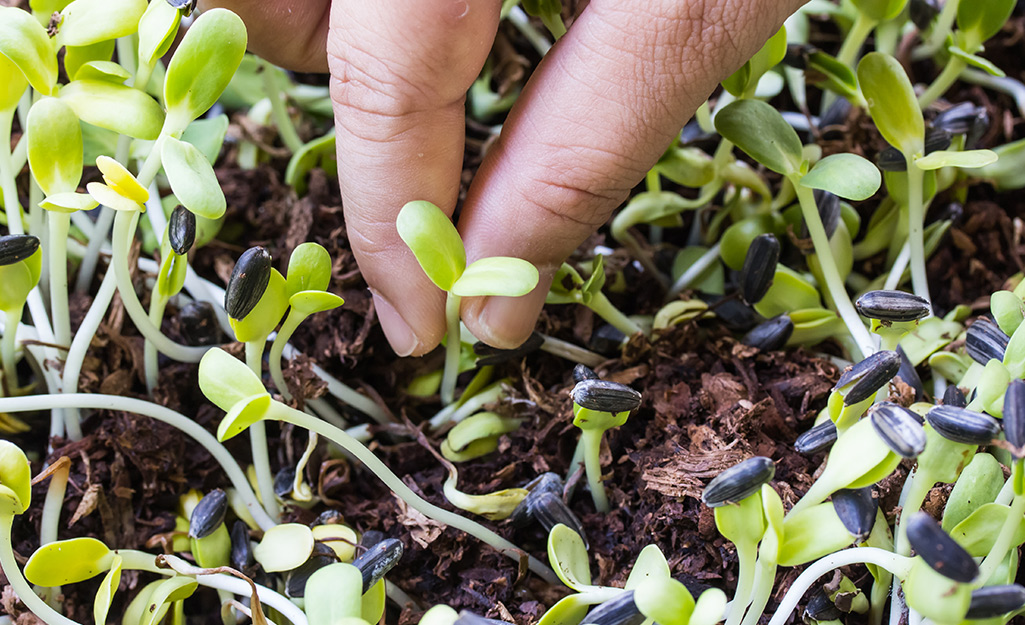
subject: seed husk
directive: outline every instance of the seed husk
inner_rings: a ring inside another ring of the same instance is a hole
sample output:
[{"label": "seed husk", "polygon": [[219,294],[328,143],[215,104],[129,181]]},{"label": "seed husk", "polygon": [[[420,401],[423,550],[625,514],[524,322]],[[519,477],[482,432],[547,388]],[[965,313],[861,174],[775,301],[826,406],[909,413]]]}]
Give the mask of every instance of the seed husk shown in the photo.
[{"label": "seed husk", "polygon": [[262,247],[254,247],[245,251],[236,262],[226,288],[224,305],[226,313],[233,319],[242,320],[254,309],[262,297],[270,281],[272,260],[268,251]]},{"label": "seed husk", "polygon": [[544,337],[534,331],[529,338],[521,345],[513,349],[501,349],[490,346],[482,342],[478,342],[473,345],[473,350],[477,358],[476,363],[478,367],[494,365],[516,360],[539,349],[544,342]]},{"label": "seed husk", "polygon": [[976,106],[970,102],[962,102],[938,114],[932,121],[932,127],[946,131],[951,135],[968,134],[972,129],[981,115],[986,115],[985,108]]},{"label": "seed husk", "polygon": [[717,318],[728,329],[735,332],[746,332],[750,330],[763,320],[754,310],[743,302],[733,297],[707,294],[700,294],[701,298],[708,306],[713,307]]},{"label": "seed husk", "polygon": [[952,406],[934,406],[926,415],[926,420],[937,433],[951,441],[972,445],[987,445],[999,436],[1000,424],[996,419],[984,414]]},{"label": "seed husk", "polygon": [[275,476],[273,484],[275,495],[281,498],[285,498],[292,492],[296,475],[295,467],[285,467],[278,472]]},{"label": "seed husk", "polygon": [[187,254],[195,242],[196,230],[196,219],[194,214],[179,204],[172,212],[168,222],[168,240],[173,251],[179,255]]},{"label": "seed husk", "polygon": [[857,299],[855,305],[861,315],[887,323],[909,322],[921,319],[929,315],[932,307],[927,299],[907,292],[892,290],[875,290],[866,293]]},{"label": "seed husk", "polygon": [[945,389],[942,401],[942,405],[964,408],[968,404],[967,399],[964,394],[958,386],[951,384]]},{"label": "seed husk", "polygon": [[213,345],[219,343],[221,338],[221,331],[213,305],[204,301],[192,301],[185,305],[178,314],[179,325],[180,331],[186,344],[197,346]]},{"label": "seed husk", "polygon": [[794,329],[794,324],[788,315],[782,314],[758,325],[749,332],[741,339],[741,343],[765,351],[774,351],[782,348],[793,333]]},{"label": "seed husk", "polygon": [[993,322],[987,318],[979,318],[966,331],[965,347],[969,356],[979,363],[985,365],[992,359],[1003,360],[1009,337]]},{"label": "seed husk", "polygon": [[564,487],[561,477],[553,472],[545,472],[524,486],[528,494],[514,509],[509,518],[510,524],[514,527],[523,527],[527,525],[532,517],[531,510],[531,503],[544,493],[550,493],[560,497]]},{"label": "seed husk", "polygon": [[867,412],[874,429],[887,446],[897,454],[906,458],[915,458],[924,451],[926,443],[926,435],[919,416],[910,410],[892,402],[880,402],[871,406]]},{"label": "seed husk", "polygon": [[337,558],[329,546],[317,542],[314,547],[314,552],[306,562],[288,573],[285,583],[285,594],[290,598],[303,598],[305,593],[305,587],[309,579],[316,571],[337,561]]},{"label": "seed husk", "polygon": [[640,406],[641,400],[641,393],[632,388],[623,384],[606,380],[594,379],[588,379],[577,383],[571,391],[571,397],[577,405],[591,410],[614,413],[634,410]]},{"label": "seed husk", "polygon": [[[894,172],[906,171],[907,162],[903,154],[896,148],[891,146],[880,152],[877,157],[877,163],[881,170]],[[942,128],[931,128],[926,131],[924,153],[928,154],[936,151],[948,149],[952,140],[950,132]]]},{"label": "seed husk", "polygon": [[588,344],[590,349],[603,355],[611,356],[618,355],[621,347],[627,338],[625,334],[616,327],[609,324],[604,324],[597,327],[592,334]]},{"label": "seed husk", "polygon": [[909,14],[912,21],[919,31],[924,31],[928,30],[934,19],[940,14],[940,7],[937,0],[911,0],[909,4]]},{"label": "seed husk", "polygon": [[386,539],[387,537],[384,533],[378,530],[368,530],[361,535],[359,545],[365,549],[369,549]]},{"label": "seed husk", "polygon": [[247,525],[242,520],[236,520],[232,527],[230,534],[231,542],[230,561],[233,568],[240,571],[245,572],[251,568],[255,561],[252,548],[252,543]]},{"label": "seed husk", "polygon": [[829,597],[823,588],[819,588],[817,592],[813,594],[804,611],[804,615],[806,619],[811,619],[815,621],[831,621],[839,619],[843,614],[829,598]]},{"label": "seed husk", "polygon": [[574,368],[573,373],[574,382],[579,383],[588,380],[598,380],[599,376],[591,369],[585,365],[581,364],[577,364]]},{"label": "seed husk", "polygon": [[561,523],[579,534],[583,541],[585,548],[589,548],[589,544],[581,523],[572,511],[565,503],[560,496],[551,492],[542,492],[530,501],[528,510],[533,517],[549,532],[557,525]]},{"label": "seed husk", "polygon": [[785,54],[782,62],[789,67],[804,70],[807,68],[808,60],[810,55],[819,50],[816,47],[805,43],[791,43],[787,45]]},{"label": "seed husk", "polygon": [[714,478],[704,489],[701,498],[707,507],[716,507],[739,502],[758,491],[765,484],[773,479],[776,467],[771,459],[761,456],[754,456],[724,471]]},{"label": "seed husk", "polygon": [[25,260],[34,254],[40,246],[40,239],[32,235],[15,235],[0,236],[0,266],[10,265]]},{"label": "seed husk", "polygon": [[833,421],[827,419],[803,433],[794,441],[795,448],[800,454],[811,455],[827,450],[836,440],[838,436],[837,430]]},{"label": "seed husk", "polygon": [[884,351],[876,352],[859,362],[845,369],[832,390],[837,391],[844,388],[849,387],[844,398],[844,405],[853,405],[871,397],[894,377],[900,368],[900,355],[895,351]]},{"label": "seed husk", "polygon": [[1005,392],[1003,408],[1003,428],[1007,442],[1016,448],[1011,454],[1016,458],[1022,458],[1025,445],[1025,380],[1017,379],[1011,382]]},{"label": "seed husk", "polygon": [[917,512],[907,521],[907,536],[909,543],[917,555],[921,556],[932,569],[948,578],[961,583],[971,583],[978,575],[980,569],[969,553],[950,537],[930,515],[924,512]]},{"label": "seed husk", "polygon": [[215,489],[203,497],[193,510],[190,520],[189,537],[200,539],[210,535],[223,523],[228,505],[227,494],[221,489]]},{"label": "seed husk", "polygon": [[1025,587],[1018,584],[1009,584],[1011,585],[985,586],[972,591],[969,607],[964,619],[982,619],[998,617],[1021,609],[1025,604]]},{"label": "seed husk", "polygon": [[646,619],[637,607],[633,598],[635,591],[631,590],[616,595],[613,599],[603,602],[588,613],[582,621],[583,625],[638,625]]},{"label": "seed husk", "polygon": [[198,5],[198,0],[167,0],[168,4],[172,7],[181,11],[184,17],[189,17]]},{"label": "seed husk", "polygon": [[819,128],[825,135],[828,129],[837,129],[842,127],[846,122],[852,108],[850,101],[845,98],[837,98],[820,117],[819,122]]},{"label": "seed husk", "polygon": [[773,281],[775,271],[780,255],[780,244],[774,235],[767,233],[759,235],[753,239],[747,251],[740,276],[741,288],[741,294],[745,302],[752,305],[758,302],[765,296]]},{"label": "seed husk", "polygon": [[[839,196],[824,190],[818,189],[814,191],[815,203],[824,229],[828,238],[832,237],[838,227],[842,214],[842,210]],[[806,223],[803,229],[803,235],[806,239],[809,235]]]},{"label": "seed husk", "polygon": [[468,610],[461,610],[458,614],[458,618],[454,621],[453,625],[516,625],[512,623],[497,619],[486,618]]},{"label": "seed husk", "polygon": [[914,401],[921,401],[925,394],[924,387],[916,369],[907,356],[902,347],[898,344],[896,351],[900,357],[900,366],[896,376],[915,391]]},{"label": "seed husk", "polygon": [[363,590],[364,594],[397,564],[403,553],[403,545],[398,539],[386,538],[375,544],[355,559],[353,563],[361,572],[363,579]]},{"label": "seed husk", "polygon": [[879,504],[873,492],[873,488],[870,486],[858,489],[843,489],[834,493],[832,499],[834,509],[843,524],[851,534],[856,544],[866,541],[874,525]]}]

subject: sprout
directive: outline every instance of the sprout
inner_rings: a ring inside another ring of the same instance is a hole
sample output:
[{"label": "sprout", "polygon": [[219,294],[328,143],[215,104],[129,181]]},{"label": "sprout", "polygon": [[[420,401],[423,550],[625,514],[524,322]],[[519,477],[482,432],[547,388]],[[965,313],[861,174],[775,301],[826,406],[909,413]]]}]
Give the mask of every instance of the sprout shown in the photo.
[{"label": "sprout", "polygon": [[886,445],[897,454],[905,458],[915,458],[925,450],[926,444],[926,435],[919,416],[912,411],[891,402],[880,402],[870,407],[868,412],[873,428]]},{"label": "sprout", "polygon": [[240,256],[233,269],[225,291],[224,302],[225,311],[233,320],[243,320],[250,314],[259,302],[267,288],[271,277],[271,257],[265,248],[255,247],[249,249]]},{"label": "sprout", "polygon": [[843,405],[848,406],[859,403],[875,395],[878,390],[889,382],[897,373],[900,367],[900,355],[895,351],[879,351],[867,357],[858,363],[845,369],[832,390],[841,392],[844,397]]},{"label": "sprout", "polygon": [[943,437],[952,441],[969,445],[988,445],[1000,435],[1000,423],[988,415],[952,406],[935,406],[926,413],[925,418],[931,427]]},{"label": "sprout", "polygon": [[925,512],[916,512],[907,522],[907,539],[917,555],[921,556],[932,569],[944,576],[955,581],[967,584],[972,582],[978,577],[979,568],[969,553],[956,542]]},{"label": "sprout", "polygon": [[760,491],[761,487],[771,481],[775,473],[775,466],[771,459],[760,456],[754,456],[724,471],[714,478],[704,489],[701,496],[702,502],[707,506],[713,508],[737,503]]}]

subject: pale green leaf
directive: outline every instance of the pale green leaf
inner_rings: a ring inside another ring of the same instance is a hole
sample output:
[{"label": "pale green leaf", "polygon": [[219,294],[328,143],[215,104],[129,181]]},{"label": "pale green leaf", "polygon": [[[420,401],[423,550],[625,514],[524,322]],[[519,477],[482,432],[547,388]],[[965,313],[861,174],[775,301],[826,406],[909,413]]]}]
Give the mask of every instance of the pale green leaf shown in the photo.
[{"label": "pale green leaf", "polygon": [[982,505],[994,502],[1005,481],[1000,463],[989,453],[978,453],[972,459],[958,477],[944,507],[941,527],[949,533],[958,525]]},{"label": "pale green leaf", "polygon": [[856,75],[848,66],[827,53],[820,51],[816,51],[809,55],[806,79],[811,82],[832,90],[848,98],[857,98],[860,92]]},{"label": "pale green leaf", "polygon": [[332,265],[330,255],[324,247],[316,243],[306,242],[297,246],[290,255],[286,277],[286,292],[289,297],[302,291],[325,291],[330,283]]},{"label": "pale green leaf", "polygon": [[217,437],[219,441],[223,442],[236,436],[244,431],[254,424],[264,419],[272,402],[270,395],[264,391],[264,393],[249,397],[237,402],[230,407],[219,424],[217,431]]},{"label": "pale green leaf", "polygon": [[518,297],[530,292],[537,284],[539,277],[538,270],[529,262],[521,259],[509,257],[490,257],[477,260],[468,266],[451,288],[452,293],[461,297],[484,296],[507,296]]},{"label": "pale green leaf", "polygon": [[558,524],[551,530],[548,540],[548,553],[550,564],[563,583],[577,591],[583,591],[591,585],[591,578],[587,553],[583,540],[577,532],[562,524]]},{"label": "pale green leaf", "polygon": [[924,119],[911,83],[900,63],[892,56],[877,52],[870,52],[859,62],[857,70],[858,79],[871,116],[876,126],[886,141],[906,155],[920,154],[924,147]]},{"label": "pale green leaf", "polygon": [[83,80],[87,79],[103,81],[119,84],[125,83],[132,76],[127,70],[117,63],[110,61],[93,60],[81,64],[74,76],[74,80]]},{"label": "pale green leaf", "polygon": [[0,55],[4,56],[17,66],[34,89],[44,95],[51,95],[57,83],[58,71],[56,52],[53,45],[44,28],[30,13],[16,7],[0,7]]},{"label": "pale green leaf", "polygon": [[971,601],[972,585],[959,583],[946,577],[932,569],[922,558],[918,557],[913,562],[910,571],[904,579],[902,585],[908,606],[932,621],[938,623],[959,623],[964,618]]},{"label": "pale green leaf", "polygon": [[83,537],[74,539],[51,542],[39,548],[29,559],[24,568],[25,577],[32,583],[40,586],[51,587],[81,582],[96,576],[109,568],[114,555],[104,543],[96,539]]},{"label": "pale green leaf", "polygon": [[240,64],[247,45],[246,26],[236,14],[225,9],[216,8],[202,13],[189,28],[175,52],[167,68],[164,86],[164,102],[167,107],[169,120],[168,129],[172,134],[180,133],[193,120],[205,112],[216,102]]},{"label": "pale green leaf", "polygon": [[34,103],[29,111],[27,123],[28,159],[33,177],[45,194],[72,193],[76,191],[82,175],[84,149],[80,123],[73,110],[59,99],[46,97]]},{"label": "pale green leaf", "polygon": [[977,168],[989,165],[997,161],[998,157],[997,153],[987,149],[964,151],[951,151],[945,150],[935,151],[915,161],[915,165],[922,170],[932,170],[944,167]]},{"label": "pale green leaf", "polygon": [[793,128],[786,123],[778,111],[770,105],[759,100],[739,100],[732,103],[719,112],[715,118],[715,127],[721,135],[732,142],[754,159],[771,170],[785,175],[799,172],[803,161],[801,142]]},{"label": "pale green leaf", "polygon": [[362,575],[359,569],[349,563],[335,563],[319,569],[308,578],[305,591],[305,611],[311,625],[333,625],[341,619],[361,616]]},{"label": "pale green leaf", "polygon": [[683,584],[670,577],[654,577],[644,581],[634,590],[634,602],[640,612],[646,617],[653,620],[661,625],[687,625],[695,604],[693,597]]},{"label": "pale green leaf", "polygon": [[241,342],[262,341],[271,333],[281,320],[288,308],[288,300],[285,290],[285,281],[278,270],[272,268],[271,275],[266,290],[256,306],[243,320],[229,319],[230,324],[235,333],[237,340]]},{"label": "pale green leaf", "polygon": [[10,60],[7,57],[0,54],[0,111],[8,111],[14,109],[17,105],[22,95],[28,86],[28,82],[20,69]]},{"label": "pale green leaf", "polygon": [[332,293],[321,291],[301,291],[292,295],[289,299],[289,305],[293,308],[305,315],[309,315],[334,309],[344,305],[344,299]]},{"label": "pale green leaf", "polygon": [[56,39],[58,46],[87,46],[103,41],[123,37],[136,32],[139,20],[148,6],[146,0],[74,0],[63,9]]},{"label": "pale green leaf", "polygon": [[968,64],[984,71],[993,76],[999,77],[1003,77],[1007,74],[1003,70],[987,59],[976,54],[972,54],[962,49],[961,47],[952,45],[947,48],[952,56],[958,57],[963,60]]},{"label": "pale green leaf", "polygon": [[[452,608],[444,604],[438,604],[426,611],[419,621],[419,625],[453,625],[460,615]],[[318,622],[314,625],[323,625]]]},{"label": "pale green leaf", "polygon": [[800,184],[808,188],[825,190],[846,199],[861,201],[869,198],[879,189],[882,179],[879,169],[865,158],[851,153],[837,153],[818,161],[808,174],[801,178]]},{"label": "pale green leaf", "polygon": [[876,22],[882,22],[895,18],[903,9],[908,0],[852,0],[857,9],[867,17]]},{"label": "pale green leaf", "polygon": [[235,404],[250,397],[267,393],[263,383],[258,376],[241,361],[217,347],[206,352],[200,362],[198,377],[200,387],[205,396],[222,410],[226,412]]},{"label": "pale green leaf", "polygon": [[167,2],[150,2],[138,23],[138,35],[139,39],[137,61],[142,66],[151,66],[168,51],[178,31],[182,13]]},{"label": "pale green leaf", "polygon": [[995,0],[973,1],[968,0],[959,3],[957,9],[957,20],[958,29],[964,33],[971,32],[969,36],[973,43],[981,44],[996,34],[1008,20],[1015,5],[1015,0]]},{"label": "pale green leaf", "polygon": [[60,89],[59,97],[71,107],[79,118],[88,123],[138,139],[151,140],[158,136],[164,119],[162,108],[153,98],[141,91],[124,85],[93,79],[75,80]]},{"label": "pale green leaf", "polygon": [[208,163],[213,164],[217,161],[229,126],[228,115],[222,114],[214,117],[199,119],[190,123],[182,135],[181,140],[194,146],[202,152]]},{"label": "pale green leaf", "polygon": [[725,593],[721,590],[717,588],[708,588],[699,596],[696,602],[689,621],[689,625],[714,625],[722,621],[727,603],[727,598]]},{"label": "pale green leaf", "polygon": [[[292,570],[305,563],[313,551],[315,541],[312,532],[308,526],[296,523],[288,523],[275,526],[266,531],[262,540],[253,549],[254,558],[260,563],[266,572],[278,572]],[[359,605],[357,601],[353,607],[358,615]],[[360,581],[359,594],[361,595],[362,581]]]},{"label": "pale green leaf", "polygon": [[457,231],[448,216],[432,203],[425,201],[412,201],[403,206],[398,215],[396,225],[399,235],[413,253],[420,265],[432,282],[444,291],[449,291],[465,270],[466,266],[465,249]]},{"label": "pale green leaf", "polygon": [[[951,530],[950,535],[954,540],[974,557],[985,557],[992,549],[995,541],[1006,521],[1010,508],[1005,505],[994,503],[985,503],[977,508]],[[1013,535],[1010,547],[1014,548],[1025,542],[1025,525],[1019,522]]]},{"label": "pale green leaf", "polygon": [[[4,286],[0,290],[0,310],[19,310],[24,304],[30,292],[38,283],[40,275],[40,267],[42,254],[41,247],[35,254],[21,262],[8,265],[0,266],[0,285]],[[4,482],[0,479],[0,490]]]},{"label": "pale green leaf", "polygon": [[[24,513],[31,503],[31,469],[25,454],[16,444],[5,439],[0,439],[0,514],[16,515]],[[0,278],[4,277],[0,272]]]},{"label": "pale green leaf", "polygon": [[537,625],[579,625],[585,617],[589,608],[589,604],[586,600],[586,596],[578,593],[567,596],[560,600],[544,613]]},{"label": "pale green leaf", "polygon": [[98,624],[107,623],[107,616],[115,593],[120,583],[121,573],[123,558],[119,555],[114,555],[109,570],[102,581],[94,599],[94,605],[93,609],[94,623]]},{"label": "pale green leaf", "polygon": [[198,581],[194,577],[177,575],[160,582],[153,590],[150,596],[140,625],[157,625],[163,618],[168,608],[173,602],[182,600],[192,595],[198,586]]},{"label": "pale green leaf", "polygon": [[671,578],[671,572],[664,555],[657,545],[651,544],[643,548],[634,563],[633,567],[624,587],[625,591],[635,589],[641,584],[650,579],[659,578]]},{"label": "pale green leaf", "polygon": [[210,219],[219,219],[226,211],[226,200],[213,168],[202,152],[194,146],[184,141],[180,141],[172,137],[165,137],[161,152],[162,164],[173,193],[181,204],[199,217]]},{"label": "pale green leaf", "polygon": [[76,79],[78,72],[83,65],[95,61],[109,62],[112,58],[116,42],[115,40],[107,40],[88,46],[65,46],[63,60],[65,72],[72,80]]},{"label": "pale green leaf", "polygon": [[87,193],[69,192],[64,193],[58,193],[50,195],[40,202],[38,205],[46,210],[66,213],[70,213],[82,210],[91,210],[99,205],[98,201]]}]

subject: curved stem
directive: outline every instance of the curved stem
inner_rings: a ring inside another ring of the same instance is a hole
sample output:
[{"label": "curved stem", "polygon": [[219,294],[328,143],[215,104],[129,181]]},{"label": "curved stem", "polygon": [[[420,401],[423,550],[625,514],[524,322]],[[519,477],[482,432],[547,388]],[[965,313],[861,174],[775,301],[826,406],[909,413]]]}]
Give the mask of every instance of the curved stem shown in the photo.
[{"label": "curved stem", "polygon": [[[64,393],[77,393],[79,381],[81,371],[87,351],[92,340],[116,290],[116,281],[113,270],[108,269],[88,311],[73,339],[64,366],[62,384]],[[78,406],[65,409],[65,419],[69,423],[79,424],[79,415]]]},{"label": "curved stem", "polygon": [[850,30],[846,35],[840,50],[837,55],[836,59],[845,65],[853,69],[859,53],[866,39],[873,29],[877,25],[876,21],[868,17],[859,11],[857,16]]},{"label": "curved stem", "polygon": [[[158,354],[156,347],[150,340],[144,342],[144,366],[147,390],[151,397],[158,382],[159,377]],[[150,308],[148,318],[158,329],[161,325],[168,299],[158,285],[151,291]]]},{"label": "curved stem", "polygon": [[444,367],[440,393],[442,405],[451,405],[454,400],[456,383],[459,372],[459,367],[461,344],[460,319],[460,306],[461,298],[448,291],[446,299],[446,315],[447,325],[446,346]]},{"label": "curved stem", "polygon": [[931,104],[945,93],[956,81],[963,70],[967,68],[967,63],[959,57],[951,56],[941,73],[922,95],[918,99],[919,106],[923,109],[927,108]]},{"label": "curved stem", "polygon": [[915,156],[906,157],[908,184],[908,239],[910,247],[910,266],[914,293],[930,301],[924,249],[924,207],[923,198],[924,172],[914,164]]},{"label": "curved stem", "polygon": [[367,448],[342,430],[278,402],[272,402],[266,417],[306,428],[330,440],[359,460],[399,497],[411,507],[432,519],[461,530],[487,543],[504,555],[519,563],[526,556],[530,570],[537,574],[550,583],[559,584],[558,579],[551,570],[542,563],[492,531],[473,521],[429,503],[418,495],[410,488]]},{"label": "curved stem", "polygon": [[180,430],[204,447],[222,467],[232,484],[260,527],[265,530],[277,524],[267,513],[257,500],[243,471],[229,451],[209,432],[192,419],[163,406],[139,399],[111,395],[84,393],[37,395],[14,398],[0,398],[0,412],[23,412],[73,407],[102,410],[116,410],[138,414],[156,419]]},{"label": "curved stem", "polygon": [[918,472],[908,477],[908,482],[905,487],[905,495],[901,510],[897,528],[894,539],[894,552],[900,555],[909,555],[911,549],[907,539],[907,531],[906,520],[919,511],[935,482],[934,480],[926,478],[924,473]]},{"label": "curved stem", "polygon": [[0,393],[0,395],[13,395],[17,392],[19,385],[16,368],[17,330],[23,311],[24,305],[3,312],[5,316],[4,336],[0,340],[0,364],[3,368],[6,393]]},{"label": "curved stem", "polygon": [[700,257],[674,282],[666,297],[666,302],[676,298],[681,292],[688,288],[710,267],[718,260],[720,251],[720,242],[717,242],[711,247]]},{"label": "curved stem", "polygon": [[11,534],[13,523],[13,515],[7,514],[0,514],[0,566],[16,594],[33,614],[48,625],[79,625],[78,623],[56,612],[37,595],[24,577],[20,568],[15,558],[11,541]]},{"label": "curved stem", "polygon": [[810,565],[804,571],[792,584],[769,623],[769,625],[784,625],[803,596],[818,578],[835,569],[853,564],[866,563],[873,564],[889,571],[897,578],[904,578],[910,569],[912,562],[911,558],[894,554],[883,549],[872,547],[857,547],[836,552],[824,557]]},{"label": "curved stem", "polygon": [[980,566],[980,573],[976,583],[980,586],[985,585],[996,569],[1003,561],[1014,544],[1014,539],[1025,513],[1025,496],[1020,495],[1014,497],[1006,518],[992,547]]},{"label": "curved stem", "polygon": [[[931,56],[943,47],[947,37],[950,33],[956,17],[960,0],[946,0],[942,9],[935,22],[933,29],[921,50],[921,58]],[[918,59],[920,55],[916,53],[913,58]]]},{"label": "curved stem", "polygon": [[605,357],[569,342],[546,335],[541,335],[544,341],[539,349],[546,352],[560,357],[575,363],[584,364],[591,368],[595,368],[605,361]]},{"label": "curved stem", "polygon": [[[273,486],[274,479],[270,463],[266,432],[266,423],[259,421],[250,426],[249,431],[252,457],[257,479],[257,484],[264,507],[273,518],[279,518],[280,512]],[[262,362],[263,348],[266,342],[266,338],[245,343],[245,352],[247,364],[257,377],[262,379]]]},{"label": "curved stem", "polygon": [[76,292],[83,293],[88,291],[94,277],[100,254],[100,250],[107,239],[114,219],[115,211],[103,205],[99,216],[93,227],[88,246],[81,263],[76,280],[75,288]]},{"label": "curved stem", "polygon": [[595,294],[587,305],[593,312],[628,337],[632,336],[638,333],[643,333],[643,329],[635,322],[628,317],[613,305],[601,291]]},{"label": "curved stem", "polygon": [[458,423],[478,410],[486,404],[498,400],[503,394],[503,383],[508,380],[500,380],[487,387],[468,399],[462,405],[450,404],[441,410],[429,420],[429,426],[433,431],[450,422]]},{"label": "curved stem", "polygon": [[290,308],[285,321],[278,331],[273,341],[269,354],[269,369],[272,379],[280,394],[287,400],[291,400],[292,396],[288,389],[282,370],[282,356],[284,348],[291,336],[307,316],[298,312],[294,308]]},{"label": "curved stem", "polygon": [[49,255],[50,307],[55,340],[58,345],[67,346],[71,343],[70,313],[68,299],[67,252],[67,241],[70,222],[70,214],[50,210],[47,216],[49,229]]},{"label": "curved stem", "polygon": [[606,492],[602,483],[602,475],[600,457],[601,442],[604,431],[600,430],[589,429],[582,430],[580,442],[583,447],[583,459],[589,487],[594,505],[597,511],[604,513],[609,511],[609,504]]},{"label": "curved stem", "polygon": [[18,195],[10,148],[11,133],[15,109],[0,112],[0,188],[3,192],[4,208],[8,229],[11,234],[24,234],[24,226],[22,220],[22,209]]},{"label": "curved stem", "polygon": [[754,584],[757,550],[757,542],[745,541],[741,543],[734,543],[737,553],[739,567],[738,580],[733,602],[725,625],[739,625],[742,620],[750,598]]}]

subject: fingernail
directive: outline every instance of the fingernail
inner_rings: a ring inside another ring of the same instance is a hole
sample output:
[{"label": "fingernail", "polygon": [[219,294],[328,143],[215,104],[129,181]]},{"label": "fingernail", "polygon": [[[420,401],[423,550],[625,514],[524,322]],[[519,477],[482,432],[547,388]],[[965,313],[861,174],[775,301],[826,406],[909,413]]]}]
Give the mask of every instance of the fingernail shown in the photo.
[{"label": "fingernail", "polygon": [[479,312],[479,324],[481,333],[488,335],[478,337],[484,342],[496,347],[508,349],[517,347],[527,339],[535,328],[540,307],[534,304],[535,294],[531,293],[521,298],[499,297],[490,297],[475,309]]},{"label": "fingernail", "polygon": [[379,322],[392,348],[399,357],[410,356],[419,345],[419,340],[411,328],[397,310],[382,296],[371,290]]}]

